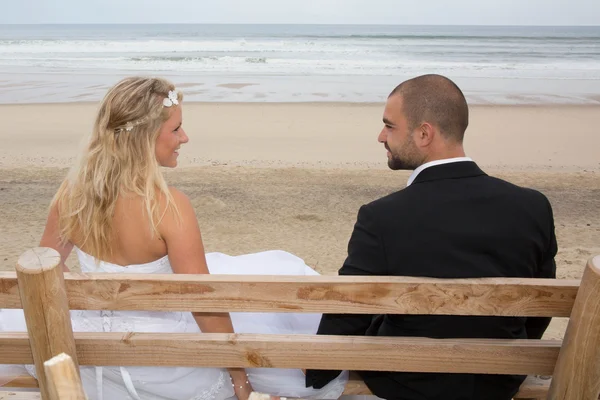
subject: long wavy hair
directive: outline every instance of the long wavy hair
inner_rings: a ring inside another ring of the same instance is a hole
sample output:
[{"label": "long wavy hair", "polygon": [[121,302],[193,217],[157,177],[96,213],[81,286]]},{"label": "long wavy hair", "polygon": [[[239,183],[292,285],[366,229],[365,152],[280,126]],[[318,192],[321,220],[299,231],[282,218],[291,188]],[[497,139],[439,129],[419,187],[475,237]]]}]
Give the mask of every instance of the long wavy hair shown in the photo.
[{"label": "long wavy hair", "polygon": [[[75,165],[61,185],[52,202],[58,208],[60,237],[64,243],[76,238],[80,247],[85,246],[87,252],[100,260],[105,259],[112,254],[111,248],[114,239],[113,218],[116,204],[120,195],[137,195],[144,199],[144,208],[149,218],[151,233],[158,235],[158,224],[168,209],[173,209],[178,214],[155,155],[155,146],[162,124],[169,118],[171,110],[177,106],[163,107],[163,101],[175,87],[169,81],[158,78],[128,77],[119,82],[108,91],[100,106],[89,142],[80,157],[80,162]],[[165,200],[166,207],[159,207],[160,198]],[[182,101],[182,94],[178,92],[178,100]]]}]

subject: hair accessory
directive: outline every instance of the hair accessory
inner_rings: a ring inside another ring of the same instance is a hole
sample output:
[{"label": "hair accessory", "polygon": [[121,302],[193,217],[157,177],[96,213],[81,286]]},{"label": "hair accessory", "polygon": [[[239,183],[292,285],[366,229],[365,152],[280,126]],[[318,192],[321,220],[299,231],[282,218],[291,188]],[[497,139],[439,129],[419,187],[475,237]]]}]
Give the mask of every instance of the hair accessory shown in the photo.
[{"label": "hair accessory", "polygon": [[142,118],[138,120],[134,121],[129,121],[123,125],[114,129],[115,134],[121,133],[125,131],[129,132],[133,130],[134,127],[141,125],[149,121],[149,118],[145,117],[147,118]]},{"label": "hair accessory", "polygon": [[[134,127],[141,125],[149,121],[151,119],[147,117],[134,121],[130,121],[121,126],[114,129],[114,132],[117,134],[121,133],[125,131],[129,132],[133,130]],[[163,107],[170,107],[174,105],[179,105],[178,95],[178,91],[176,89],[168,92],[168,97],[163,99]]]},{"label": "hair accessory", "polygon": [[173,105],[178,105],[179,103],[176,89],[168,92],[168,97],[163,99],[163,106],[167,107],[171,107]]}]

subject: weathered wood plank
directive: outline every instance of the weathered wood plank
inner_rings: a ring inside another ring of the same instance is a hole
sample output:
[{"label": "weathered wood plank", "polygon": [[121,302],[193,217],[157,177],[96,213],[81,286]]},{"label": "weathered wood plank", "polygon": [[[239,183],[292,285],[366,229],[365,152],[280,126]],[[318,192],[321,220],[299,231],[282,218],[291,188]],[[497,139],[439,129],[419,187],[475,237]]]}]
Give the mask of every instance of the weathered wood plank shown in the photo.
[{"label": "weathered wood plank", "polygon": [[350,372],[349,380],[347,384],[343,393],[345,395],[368,395],[372,394],[371,390],[367,386],[359,375],[355,372]]},{"label": "weathered wood plank", "polygon": [[[529,340],[470,339],[446,339],[296,335],[212,334],[94,333],[75,333],[75,340],[80,365],[242,367],[296,368],[438,372],[509,374],[533,374],[548,375],[552,373],[561,346],[561,341]],[[32,358],[26,333],[0,333],[0,358],[4,363],[19,364],[30,363]]]},{"label": "weathered wood plank", "polygon": [[[449,280],[427,278],[395,277],[284,276],[181,275],[101,274],[85,274],[67,273],[65,277],[70,309],[223,312],[289,312],[379,314],[493,315],[502,316],[536,316],[569,317],[579,285],[579,280],[500,278]],[[21,308],[17,283],[14,273],[0,273],[0,308]]]},{"label": "weathered wood plank", "polygon": [[589,260],[583,275],[581,286],[564,338],[564,344],[556,365],[548,399],[553,400],[597,399],[600,394],[600,255]]},{"label": "weathered wood plank", "polygon": [[[550,386],[550,376],[546,379],[536,376],[528,376],[523,383],[514,398],[515,400],[522,399],[540,399],[546,397]],[[351,373],[350,378],[344,390],[344,395],[371,395],[372,393],[365,383],[362,380],[359,375],[355,373]]]},{"label": "weathered wood plank", "polygon": [[0,400],[41,400],[41,394],[38,392],[20,392],[4,391],[0,391]]},{"label": "weathered wood plank", "polygon": [[69,355],[62,353],[43,363],[46,374],[47,385],[50,390],[50,400],[87,400],[87,398],[81,380],[78,369]]},{"label": "weathered wood plank", "polygon": [[[15,377],[11,380],[3,385],[2,388],[35,388],[39,387],[38,381],[33,376],[27,375],[23,375]],[[6,377],[0,377],[1,379]]]},{"label": "weathered wood plank", "polygon": [[[48,400],[52,399],[52,392],[47,383],[44,362],[58,354],[65,353],[73,356],[73,362],[77,365],[76,349],[73,334],[63,273],[60,267],[60,255],[56,250],[48,248],[35,248],[25,252],[19,257],[16,267],[20,295],[24,311],[31,350],[43,399]],[[76,367],[75,374],[79,371]]]},{"label": "weathered wood plank", "polygon": [[[544,378],[536,376],[528,376],[521,386],[516,398],[522,398],[526,399],[533,398],[540,398],[545,397],[549,389],[550,383],[550,377]],[[372,394],[370,390],[362,380],[356,373],[351,373],[350,378],[345,388],[344,393],[346,395],[368,395]],[[34,377],[29,375],[25,376],[20,376],[5,385],[4,387],[29,388],[39,387],[37,381]]]},{"label": "weathered wood plank", "polygon": [[551,381],[551,377],[528,376],[521,386],[519,391],[515,397],[515,399],[546,399],[550,387]]},{"label": "weathered wood plank", "polygon": [[[550,378],[546,379],[536,376],[528,376],[523,383],[519,391],[515,396],[515,400],[522,399],[539,399],[544,398],[547,396],[550,385]],[[351,372],[350,379],[344,391],[344,395],[368,395],[372,394],[371,391],[360,378],[357,374]],[[10,382],[20,382],[27,383],[27,386],[19,386],[17,385],[9,387],[37,387],[37,381],[30,375],[20,377],[16,380]],[[9,399],[18,400],[15,398],[9,397]],[[0,393],[0,400],[2,399],[2,393]]]}]

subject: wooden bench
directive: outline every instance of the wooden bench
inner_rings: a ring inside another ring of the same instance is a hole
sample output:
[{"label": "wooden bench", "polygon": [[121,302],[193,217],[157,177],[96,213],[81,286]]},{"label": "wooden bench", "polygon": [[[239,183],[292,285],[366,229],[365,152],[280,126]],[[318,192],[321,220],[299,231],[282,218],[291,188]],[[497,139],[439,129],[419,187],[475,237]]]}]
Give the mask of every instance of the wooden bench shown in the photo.
[{"label": "wooden bench", "polygon": [[44,369],[46,376],[46,381],[51,398],[50,400],[88,400],[84,390],[82,382],[80,378],[78,369],[70,356],[64,353],[59,354],[44,363]]},{"label": "wooden bench", "polygon": [[[274,276],[97,274],[64,273],[58,268],[59,254],[51,249],[36,248],[25,252],[18,260],[16,273],[0,272],[0,308],[24,308],[28,333],[0,332],[0,360],[6,364],[35,364],[39,382],[24,376],[12,382],[12,386],[29,387],[39,386],[42,399],[50,399],[43,362],[63,352],[71,356],[76,365],[312,368],[319,369],[508,374],[530,375],[515,398],[596,399],[600,391],[600,256],[588,261],[582,280],[495,278],[454,280],[404,277]],[[564,340],[437,339],[428,338],[234,334],[72,333],[68,309],[222,312],[300,312],[316,313],[470,315],[571,317]],[[347,386],[345,394],[369,394],[368,388],[355,376]],[[40,398],[40,394],[20,393],[14,396],[0,392],[0,399]],[[551,380],[534,376],[554,376]]]}]

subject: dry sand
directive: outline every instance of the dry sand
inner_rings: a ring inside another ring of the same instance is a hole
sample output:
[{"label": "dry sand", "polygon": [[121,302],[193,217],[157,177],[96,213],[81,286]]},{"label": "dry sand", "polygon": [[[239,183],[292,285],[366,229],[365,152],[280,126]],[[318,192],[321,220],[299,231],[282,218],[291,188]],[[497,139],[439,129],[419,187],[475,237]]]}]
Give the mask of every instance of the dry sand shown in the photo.
[{"label": "dry sand", "polygon": [[[345,168],[374,168],[385,169],[385,154],[375,140],[382,126],[383,104],[317,103],[184,103],[184,127],[191,139],[181,152],[180,166],[229,165],[274,167]],[[468,154],[485,167],[500,167],[513,170],[572,171],[586,170],[600,172],[599,144],[600,106],[471,106],[471,118],[465,145]],[[0,117],[3,123],[0,132],[0,168],[31,167],[68,167],[77,154],[82,139],[93,125],[97,105],[90,103],[23,105],[0,105]]]},{"label": "dry sand", "polygon": [[[207,250],[238,254],[269,249],[282,249],[295,253],[323,274],[334,274],[344,260],[347,243],[359,206],[403,187],[410,172],[391,172],[386,167],[384,150],[376,142],[383,106],[378,104],[204,104],[196,103],[184,107],[184,126],[191,140],[181,151],[181,168],[167,171],[168,181],[189,195],[196,209]],[[550,106],[526,107],[482,107],[471,108],[471,121],[466,140],[467,151],[486,171],[515,183],[539,189],[549,197],[554,208],[559,249],[557,260],[559,278],[580,278],[586,259],[600,253],[600,151],[600,107]],[[0,140],[0,270],[11,270],[20,253],[38,243],[44,226],[48,203],[78,152],[82,135],[90,130],[97,104],[0,105],[0,117],[3,122]],[[565,319],[556,319],[546,337],[561,337]]]}]

